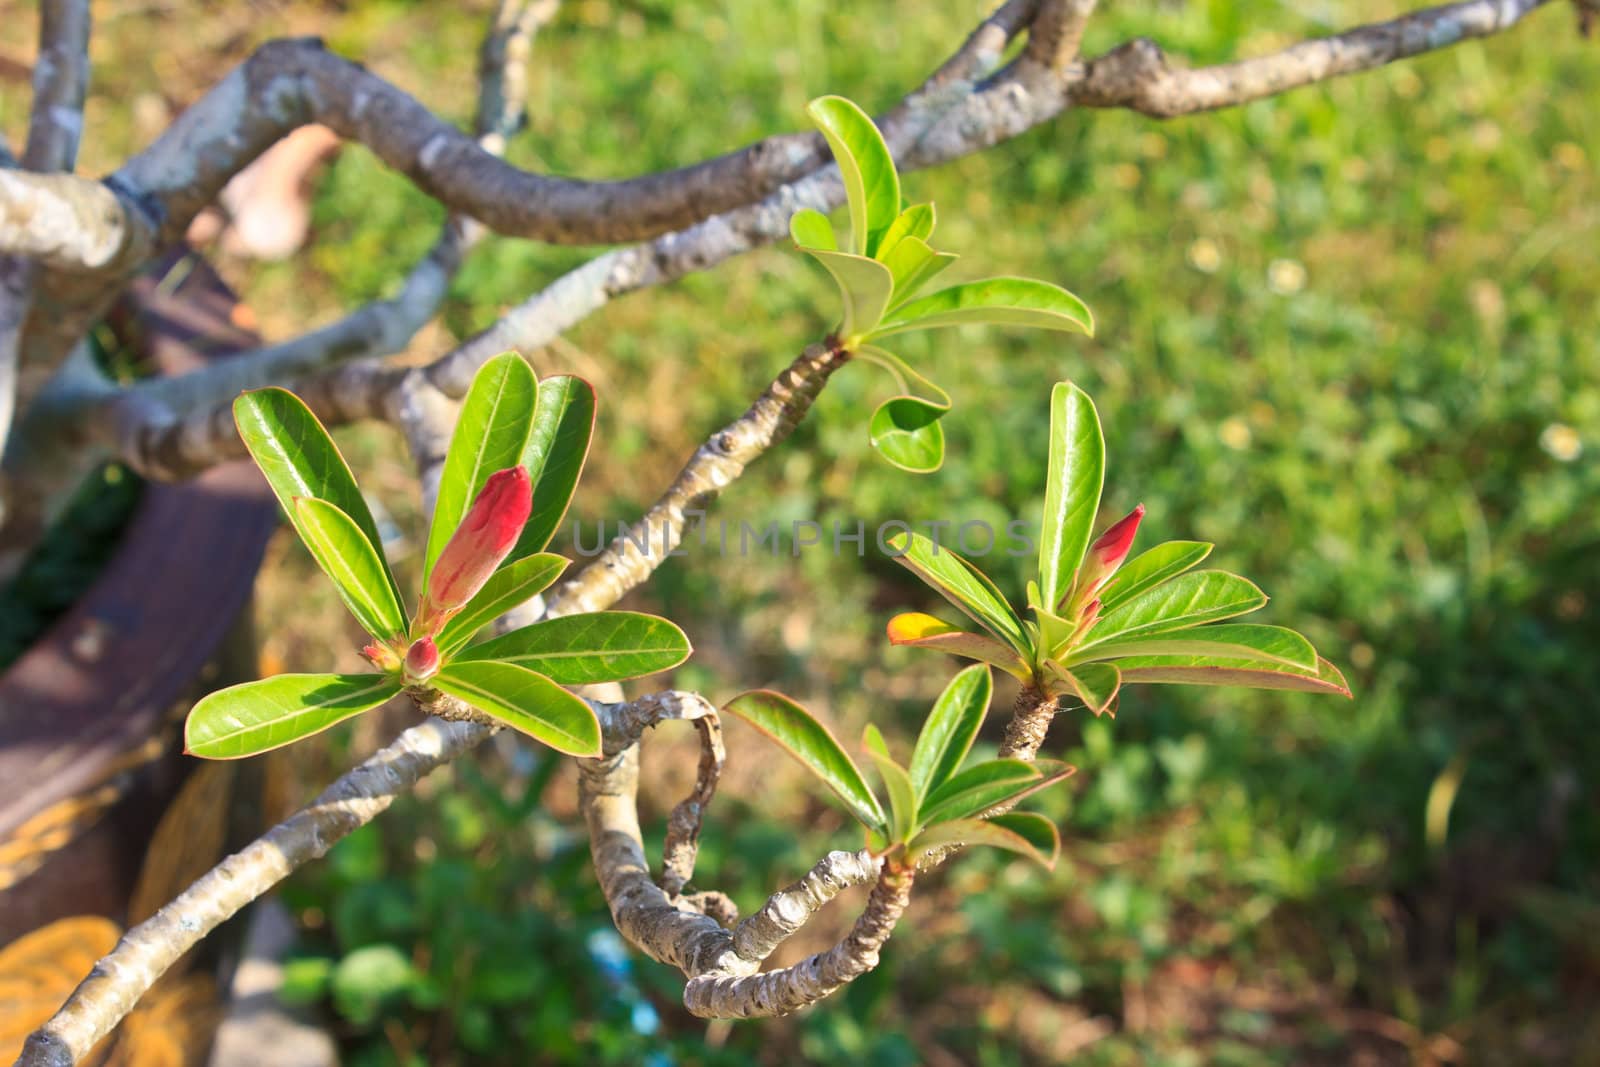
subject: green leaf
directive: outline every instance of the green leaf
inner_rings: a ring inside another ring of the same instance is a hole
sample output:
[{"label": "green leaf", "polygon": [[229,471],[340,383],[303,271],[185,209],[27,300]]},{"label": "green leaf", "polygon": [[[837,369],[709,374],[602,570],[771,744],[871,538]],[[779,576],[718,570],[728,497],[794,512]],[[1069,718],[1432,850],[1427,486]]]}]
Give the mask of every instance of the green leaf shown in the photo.
[{"label": "green leaf", "polygon": [[1165,633],[1244,614],[1257,609],[1267,602],[1267,597],[1252,583],[1241,577],[1223,571],[1203,570],[1183,574],[1121,603],[1114,611],[1103,614],[1089,634],[1090,639],[1076,650],[1078,656],[1114,638],[1127,638]]},{"label": "green leaf", "polygon": [[870,829],[887,830],[887,821],[878,800],[867,786],[858,768],[828,730],[802,707],[780,693],[759,690],[742,694],[726,705],[724,710],[743,718],[775,741],[828,786],[843,802],[851,814]]},{"label": "green leaf", "polygon": [[988,667],[980,665],[967,668],[956,675],[940,695],[919,733],[909,767],[910,776],[918,798],[924,798],[953,775],[965,759],[986,715],[992,695],[992,679]]},{"label": "green leaf", "polygon": [[888,635],[892,644],[931,649],[993,665],[1024,681],[1031,677],[1031,669],[1011,648],[991,637],[966,631],[924,613],[910,612],[895,616],[888,624]]},{"label": "green leaf", "polygon": [[1073,773],[1074,768],[1049,760],[1031,762],[1008,758],[984,761],[960,772],[924,800],[921,818],[928,825],[977,815],[1013,798],[1020,798]]},{"label": "green leaf", "polygon": [[908,237],[914,237],[925,243],[930,240],[936,224],[935,206],[931,202],[909,206],[903,210],[883,233],[880,243],[878,258],[885,260],[894,250],[899,242]]},{"label": "green leaf", "polygon": [[1098,715],[1105,713],[1111,706],[1123,681],[1119,667],[1103,663],[1085,663],[1069,669],[1050,659],[1047,664],[1059,681],[1058,690],[1081,700],[1087,709]]},{"label": "green leaf", "polygon": [[581,475],[589,451],[596,414],[596,402],[593,386],[579,378],[564,375],[547,378],[539,383],[530,432],[520,463],[528,470],[533,487],[531,515],[507,561],[514,561],[543,550],[560,526]]},{"label": "green leaf", "polygon": [[944,455],[944,433],[939,421],[948,409],[911,396],[900,396],[885,400],[874,412],[869,423],[869,444],[893,466],[912,473],[930,473],[942,466]]},{"label": "green leaf", "polygon": [[837,250],[837,239],[832,225],[827,216],[813,209],[806,208],[799,211],[790,219],[790,234],[797,246],[803,249]]},{"label": "green leaf", "polygon": [[1104,441],[1097,412],[1090,397],[1072,382],[1060,382],[1052,389],[1047,485],[1042,521],[1039,566],[1040,606],[1050,612],[1057,611],[1063,598],[1070,592],[1089,543],[1102,492],[1105,460]]},{"label": "green leaf", "polygon": [[893,292],[893,276],[887,266],[873,259],[848,253],[806,249],[806,253],[822,265],[834,279],[840,292],[843,314],[837,333],[840,341],[851,342],[868,334],[881,321]]},{"label": "green leaf", "polygon": [[952,845],[985,845],[1019,853],[1049,869],[1053,868],[1059,854],[1059,836],[1053,824],[1042,816],[1032,813],[1009,813],[989,819],[960,819],[932,826],[916,838],[911,847],[912,854],[921,855]]},{"label": "green leaf", "polygon": [[692,648],[682,630],[666,619],[647,614],[623,611],[604,611],[551,618],[468,647],[458,655],[459,660],[508,662],[537,672],[565,685],[584,685],[635,678],[675,667],[687,658]]},{"label": "green leaf", "polygon": [[405,611],[388,580],[388,569],[354,520],[331,502],[315,498],[298,498],[294,502],[299,532],[314,559],[335,585],[343,602],[368,633],[381,640],[403,635],[408,627]]},{"label": "green leaf", "polygon": [[488,360],[476,373],[462,404],[441,475],[424,561],[423,584],[425,589],[436,559],[454,533],[489,477],[496,472],[520,464],[528,438],[539,385],[531,369],[515,352],[505,352]]},{"label": "green leaf", "polygon": [[1032,662],[1032,651],[1021,622],[992,581],[973,565],[946,546],[938,546],[922,535],[899,530],[887,542],[898,554],[892,558],[916,574],[953,604],[1013,648],[1026,661]]},{"label": "green leaf", "polygon": [[930,281],[959,258],[955,254],[936,252],[923,240],[914,236],[907,236],[887,248],[880,258],[890,271],[893,279],[892,305],[900,305],[911,299]]},{"label": "green leaf", "polygon": [[1012,277],[1001,277],[967,283],[951,287],[899,306],[877,332],[876,337],[909,331],[975,324],[1012,325],[1081,332],[1093,336],[1093,318],[1085,304],[1067,290],[1038,280]]},{"label": "green leaf", "polygon": [[1039,632],[1038,645],[1048,658],[1057,650],[1068,645],[1079,629],[1079,623],[1060,616],[1042,606],[1042,595],[1036,582],[1030,579],[1027,584],[1028,606],[1034,617]]},{"label": "green leaf", "polygon": [[1270,661],[1254,661],[1205,656],[1148,656],[1128,659],[1120,662],[1124,682],[1128,684],[1183,684],[1238,687],[1340,694],[1348,698],[1352,694],[1342,674],[1332,663],[1318,656],[1316,668],[1301,668]]},{"label": "green leaf", "polygon": [[294,505],[295,498],[313,498],[327,501],[352,518],[384,564],[386,578],[396,600],[403,601],[397,582],[389,571],[375,521],[350,470],[330,436],[307,406],[295,395],[278,387],[242,393],[233,403],[233,413],[241,439],[266,478],[292,526],[304,537]]},{"label": "green leaf", "polygon": [[190,710],[185,726],[185,750],[192,755],[213,759],[233,759],[265,752],[324,730],[350,717],[379,706],[400,692],[402,686],[396,677],[370,674],[285,674],[229,687],[207,695]]},{"label": "green leaf", "polygon": [[457,661],[449,662],[427,684],[463,701],[488,716],[538,740],[560,752],[578,756],[600,756],[602,744],[600,725],[588,704],[541,674],[509,662]]},{"label": "green leaf", "polygon": [[825,96],[812,101],[806,109],[824,135],[840,168],[846,192],[852,229],[851,249],[860,255],[873,255],[882,232],[892,224],[901,211],[900,185],[893,159],[879,132],[868,116],[850,100],[836,96]]},{"label": "green leaf", "polygon": [[436,640],[441,656],[447,659],[462,647],[479,631],[501,615],[526,602],[554,582],[568,565],[568,560],[556,554],[539,553],[520,560],[495,572],[466,606],[445,624]]},{"label": "green leaf", "polygon": [[1099,592],[1102,615],[1108,614],[1123,602],[1151,588],[1192,568],[1208,556],[1214,546],[1210,543],[1189,541],[1170,541],[1155,546],[1126,562]]},{"label": "green leaf", "polygon": [[908,842],[917,830],[917,793],[907,772],[891,757],[880,733],[875,725],[869,724],[864,733],[864,747],[884,781],[890,804],[888,833],[890,845]]},{"label": "green leaf", "polygon": [[1065,663],[1070,667],[1077,663],[1134,656],[1178,655],[1257,659],[1315,670],[1317,656],[1310,642],[1295,631],[1281,627],[1251,624],[1218,624],[1182,630],[1168,635],[1118,638],[1097,643],[1089,653],[1075,652]]}]

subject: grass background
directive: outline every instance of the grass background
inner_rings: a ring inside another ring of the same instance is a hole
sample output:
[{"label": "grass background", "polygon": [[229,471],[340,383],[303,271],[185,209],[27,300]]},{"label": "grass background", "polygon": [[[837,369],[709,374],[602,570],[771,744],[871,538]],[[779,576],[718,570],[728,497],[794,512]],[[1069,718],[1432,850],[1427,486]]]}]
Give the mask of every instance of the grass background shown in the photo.
[{"label": "grass background", "polygon": [[[586,864],[569,769],[508,743],[444,771],[287,890],[307,936],[289,983],[336,1027],[349,1063],[1049,1063],[1577,1062],[1600,1044],[1600,1027],[1584,1009],[1600,990],[1600,656],[1600,357],[1598,64],[1562,4],[1510,34],[1242,108],[1162,123],[1122,112],[1074,113],[990,152],[907,178],[908,196],[939,203],[941,246],[965,254],[953,274],[1024,273],[1065,283],[1096,311],[1097,339],[977,329],[909,336],[898,350],[953,395],[945,470],[924,479],[892,472],[866,448],[865,419],[888,385],[865,366],[843,372],[797,435],[726,493],[714,516],[731,524],[1034,517],[1042,495],[1048,385],[1070,376],[1096,397],[1108,437],[1107,509],[1149,506],[1144,544],[1179,536],[1217,541],[1216,564],[1249,575],[1274,597],[1261,620],[1299,626],[1351,679],[1355,700],[1155,687],[1126,693],[1115,721],[1061,716],[1045,749],[1081,770],[1044,808],[1063,826],[1065,858],[1053,875],[976,854],[925,879],[881,969],[797,1021],[708,1027],[683,1013],[672,973],[618,947]],[[944,57],[980,14],[973,4],[575,0],[540,38],[530,73],[530,123],[509,154],[521,166],[599,178],[677,166],[799,124],[806,99],[832,91],[882,110]],[[702,440],[831,322],[831,283],[778,247],[614,304],[532,359],[540,371],[584,374],[601,392],[596,448],[574,513],[586,520],[632,518]],[[695,640],[698,655],[666,682],[723,699],[752,686],[782,687],[854,737],[869,717],[905,740],[953,670],[950,660],[886,647],[881,627],[894,610],[940,606],[877,553],[725,557],[691,546],[628,605],[670,614]],[[109,168],[262,38],[313,31],[458,122],[470,115],[484,4],[295,3],[224,14],[189,6],[111,5],[98,26],[85,169]],[[389,291],[431,241],[441,210],[354,147],[316,182],[313,244],[292,264],[226,266],[274,337],[297,332]],[[730,728],[731,770],[709,821],[699,875],[750,908],[829,848],[856,846],[845,820],[756,736]],[[1109,7],[1090,27],[1090,53],[1144,33],[1195,64],[1254,54],[1395,9],[1375,2],[1238,5],[1218,1]],[[278,671],[352,662],[355,639],[298,546],[277,541],[260,584],[264,666]],[[438,353],[589,254],[496,238],[474,255],[415,355]],[[360,427],[340,439],[403,529],[417,530],[416,504],[396,438]],[[692,738],[670,732],[648,744],[645,804],[654,827],[690,783]],[[374,740],[370,725],[301,764],[310,785]],[[838,906],[786,958],[824,947],[852,918]],[[991,556],[1001,586],[1021,591],[1019,566]],[[2,121],[15,140],[24,117],[9,89]],[[17,49],[32,19],[13,19],[0,42]]]}]

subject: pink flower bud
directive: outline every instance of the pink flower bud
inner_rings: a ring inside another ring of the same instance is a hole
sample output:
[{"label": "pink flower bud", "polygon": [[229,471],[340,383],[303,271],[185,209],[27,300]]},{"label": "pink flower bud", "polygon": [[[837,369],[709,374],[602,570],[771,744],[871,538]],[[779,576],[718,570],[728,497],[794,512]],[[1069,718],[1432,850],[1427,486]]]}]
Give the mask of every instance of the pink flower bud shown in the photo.
[{"label": "pink flower bud", "polygon": [[1091,544],[1069,595],[1063,598],[1063,604],[1082,604],[1091,598],[1112,576],[1128,555],[1138,527],[1146,509],[1141,503],[1126,516],[1114,524],[1099,538]]},{"label": "pink flower bud", "polygon": [[375,667],[384,672],[393,672],[401,667],[401,659],[394,649],[385,644],[371,643],[361,648],[361,654]]},{"label": "pink flower bud", "polygon": [[407,651],[404,662],[404,677],[407,684],[414,685],[424,683],[439,671],[440,663],[440,653],[432,637],[424,636],[413,643]]},{"label": "pink flower bud", "polygon": [[467,604],[514,547],[531,512],[532,496],[531,480],[525,468],[517,466],[491,474],[460,525],[440,553],[431,572],[421,613],[426,633]]},{"label": "pink flower bud", "polygon": [[1100,598],[1095,598],[1086,605],[1080,615],[1080,631],[1087,631],[1097,620],[1100,612],[1101,602]]},{"label": "pink flower bud", "polygon": [[1112,526],[1090,546],[1089,552],[1091,560],[1104,570],[1104,577],[1109,577],[1128,555],[1139,525],[1147,509],[1140,503],[1126,516]]}]

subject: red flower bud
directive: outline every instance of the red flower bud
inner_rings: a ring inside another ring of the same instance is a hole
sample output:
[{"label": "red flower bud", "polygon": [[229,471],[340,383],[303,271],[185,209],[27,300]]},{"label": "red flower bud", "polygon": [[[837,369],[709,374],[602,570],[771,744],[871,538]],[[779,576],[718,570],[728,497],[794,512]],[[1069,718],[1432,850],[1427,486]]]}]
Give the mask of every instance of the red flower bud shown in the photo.
[{"label": "red flower bud", "polygon": [[1147,509],[1140,503],[1126,516],[1111,527],[1090,546],[1090,555],[1105,571],[1107,577],[1119,566],[1128,555],[1138,527]]},{"label": "red flower bud", "polygon": [[416,685],[425,682],[439,671],[440,663],[440,653],[432,637],[424,636],[413,643],[407,651],[404,662],[404,677],[407,684]]},{"label": "red flower bud", "polygon": [[420,615],[427,633],[469,602],[514,547],[531,512],[532,496],[531,480],[525,468],[518,466],[491,474],[459,526],[440,553],[431,572]]}]

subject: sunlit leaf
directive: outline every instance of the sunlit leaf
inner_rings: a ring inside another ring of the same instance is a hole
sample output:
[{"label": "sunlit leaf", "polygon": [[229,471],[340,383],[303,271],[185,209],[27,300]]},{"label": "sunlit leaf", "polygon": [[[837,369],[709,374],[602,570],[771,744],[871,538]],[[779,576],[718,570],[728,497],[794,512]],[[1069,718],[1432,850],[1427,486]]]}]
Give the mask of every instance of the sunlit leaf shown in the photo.
[{"label": "sunlit leaf", "polygon": [[686,659],[692,650],[684,631],[666,619],[643,613],[620,611],[602,611],[547,619],[465,648],[458,655],[458,660],[509,662],[567,685],[584,685],[639,677],[675,667]]},{"label": "sunlit leaf", "polygon": [[588,456],[596,412],[595,394],[591,384],[579,378],[562,375],[541,380],[527,443],[522,453],[521,465],[528,470],[532,484],[532,513],[507,561],[514,561],[543,550],[559,528],[566,513]]},{"label": "sunlit leaf", "polygon": [[1052,870],[1059,855],[1059,835],[1053,824],[1042,816],[1032,813],[1009,813],[989,819],[963,819],[945,822],[932,826],[917,837],[912,845],[912,853],[922,855],[950,845],[985,846],[1000,848],[1023,855]]},{"label": "sunlit leaf", "polygon": [[918,736],[909,767],[910,777],[918,798],[924,798],[953,775],[965,759],[986,715],[992,694],[992,679],[988,667],[980,665],[964,669],[953,678],[935,703]]},{"label": "sunlit leaf", "polygon": [[1342,673],[1331,663],[1319,657],[1315,669],[1300,668],[1269,661],[1254,661],[1204,656],[1149,656],[1118,661],[1125,684],[1183,684],[1238,687],[1339,694],[1350,698],[1351,693]]},{"label": "sunlit leaf", "polygon": [[1039,566],[1040,607],[1051,612],[1058,611],[1061,600],[1069,593],[1089,543],[1102,492],[1105,462],[1104,441],[1097,412],[1088,395],[1071,382],[1060,382],[1052,388],[1047,484],[1042,520]]},{"label": "sunlit leaf", "polygon": [[327,501],[353,519],[384,565],[384,574],[396,600],[403,599],[384,556],[382,538],[351,471],[321,423],[299,397],[278,387],[245,392],[234,400],[233,413],[241,439],[266,478],[292,526],[300,533],[300,517],[293,506],[295,498],[313,498]]},{"label": "sunlit leaf", "polygon": [[926,798],[920,817],[926,825],[979,815],[1001,804],[1013,803],[1074,773],[1075,768],[1052,760],[1025,761],[1013,759],[994,759],[977,764],[960,772]]},{"label": "sunlit leaf", "polygon": [[402,686],[396,677],[372,674],[285,674],[228,687],[206,696],[191,709],[185,724],[185,750],[191,754],[211,759],[232,759],[257,754],[315,734],[357,714],[379,706],[399,692]]},{"label": "sunlit leaf", "polygon": [[907,206],[883,233],[880,243],[879,259],[883,259],[894,250],[898,242],[908,237],[914,237],[925,243],[930,241],[936,225],[936,213],[934,205],[930,202]]},{"label": "sunlit leaf", "polygon": [[889,228],[901,211],[900,185],[893,159],[879,132],[868,116],[852,102],[840,96],[827,96],[812,100],[806,109],[824,135],[840,168],[846,191],[852,230],[850,248],[859,255],[872,255],[883,232]]},{"label": "sunlit leaf", "polygon": [[1170,541],[1155,546],[1126,562],[1098,593],[1102,615],[1109,613],[1125,601],[1149,589],[1194,567],[1208,556],[1213,547],[1211,543],[1188,541]]},{"label": "sunlit leaf", "polygon": [[503,614],[525,603],[546,588],[560,576],[568,565],[568,560],[556,554],[539,553],[520,560],[495,572],[466,606],[446,623],[435,640],[441,655],[448,658],[468,642],[477,632]]},{"label": "sunlit leaf", "polygon": [[491,474],[521,464],[539,388],[531,368],[514,352],[506,352],[490,359],[478,370],[464,398],[442,470],[424,561],[423,580],[424,586],[441,551],[454,533]]},{"label": "sunlit leaf", "polygon": [[829,731],[801,706],[779,693],[760,690],[743,694],[726,705],[724,710],[743,718],[775,741],[828,786],[840,799],[854,817],[871,829],[887,831],[887,819],[877,799],[867,785],[859,769]]},{"label": "sunlit leaf", "polygon": [[507,662],[471,662],[459,660],[446,664],[428,684],[469,704],[486,715],[561,752],[578,756],[595,756],[601,753],[601,730],[590,705],[541,674]]},{"label": "sunlit leaf", "polygon": [[837,251],[837,241],[833,226],[827,216],[816,210],[807,208],[796,213],[790,220],[790,235],[799,248]]},{"label": "sunlit leaf", "polygon": [[1073,652],[1066,665],[1096,660],[1118,659],[1125,657],[1172,655],[1257,659],[1311,669],[1315,668],[1317,656],[1310,642],[1295,631],[1276,626],[1225,623],[1180,630],[1166,635],[1123,637],[1097,643],[1087,652]]},{"label": "sunlit leaf", "polygon": [[893,277],[892,305],[897,306],[911,299],[935,277],[959,258],[954,254],[937,252],[920,238],[908,235],[885,249],[880,258],[889,269]]},{"label": "sunlit leaf", "polygon": [[1248,613],[1264,605],[1268,599],[1255,585],[1242,577],[1221,571],[1203,570],[1183,574],[1120,603],[1113,611],[1103,614],[1089,635],[1089,640],[1075,651],[1078,656],[1113,638],[1127,638],[1165,633]]},{"label": "sunlit leaf", "polygon": [[887,539],[887,543],[897,554],[893,558],[916,574],[953,604],[1011,646],[1025,660],[1031,660],[1031,650],[1021,622],[992,581],[973,565],[946,546],[938,546],[923,535],[899,530]]},{"label": "sunlit leaf", "polygon": [[822,265],[834,279],[840,294],[843,313],[837,333],[841,340],[850,341],[870,332],[882,318],[893,292],[893,276],[884,264],[864,256],[806,248],[805,252]]},{"label": "sunlit leaf", "polygon": [[1046,664],[1058,680],[1057,690],[1081,700],[1086,708],[1098,716],[1110,709],[1123,681],[1119,667],[1104,663],[1083,663],[1069,669],[1052,660]]},{"label": "sunlit leaf", "polygon": [[875,450],[894,466],[912,473],[929,473],[942,467],[944,455],[944,435],[940,419],[948,408],[908,396],[888,398],[875,410],[869,422],[869,442]]},{"label": "sunlit leaf", "polygon": [[976,324],[1010,325],[1080,332],[1093,335],[1093,318],[1086,305],[1067,290],[1039,280],[1013,277],[1002,277],[960,284],[898,306],[874,336],[886,336],[907,331]]},{"label": "sunlit leaf", "polygon": [[924,648],[964,657],[995,666],[1023,681],[1031,676],[1030,668],[1010,647],[989,636],[970,632],[923,613],[912,612],[895,616],[888,625],[888,636],[892,644]]},{"label": "sunlit leaf", "polygon": [[301,536],[317,564],[333,582],[343,602],[366,631],[373,636],[385,639],[404,635],[407,625],[405,612],[388,581],[388,569],[352,519],[330,502],[313,498],[300,498],[294,502]]},{"label": "sunlit leaf", "polygon": [[880,733],[875,725],[868,724],[864,737],[864,747],[883,780],[890,804],[888,833],[890,844],[907,842],[917,830],[917,792],[907,772],[891,757]]}]

